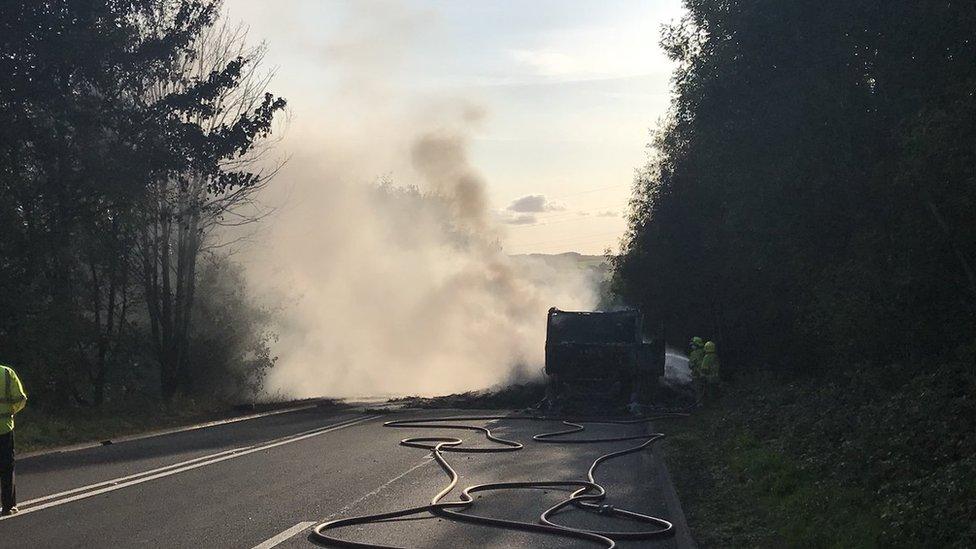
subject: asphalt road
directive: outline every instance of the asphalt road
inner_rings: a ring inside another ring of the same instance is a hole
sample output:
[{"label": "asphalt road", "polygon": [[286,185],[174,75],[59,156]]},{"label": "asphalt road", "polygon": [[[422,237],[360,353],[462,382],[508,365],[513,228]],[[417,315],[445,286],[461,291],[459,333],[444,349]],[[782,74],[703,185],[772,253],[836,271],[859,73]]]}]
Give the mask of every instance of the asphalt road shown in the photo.
[{"label": "asphalt road", "polygon": [[[488,445],[477,433],[436,433],[423,429],[382,427],[382,422],[394,418],[444,416],[451,412],[409,411],[378,417],[350,409],[312,409],[65,453],[37,456],[18,461],[18,493],[22,513],[0,521],[0,547],[108,547],[309,548],[310,525],[326,519],[387,511],[424,504],[448,482],[445,475],[424,450],[398,446],[399,440],[408,436],[455,435],[474,445]],[[586,445],[539,444],[531,441],[531,434],[559,429],[557,422],[503,420],[491,423],[495,434],[527,445],[523,451],[497,454],[447,454],[448,459],[461,474],[460,486],[507,480],[551,479],[583,479],[590,462],[600,454],[632,444],[627,442]],[[436,516],[346,528],[340,535],[348,539],[408,547],[594,547],[560,538],[454,522]],[[665,471],[654,452],[646,451],[617,459],[599,471],[598,479],[610,492],[608,503],[675,521],[679,532],[673,539],[651,542],[621,542],[620,547],[692,547]],[[566,496],[566,492],[528,490],[486,494],[475,502],[478,514],[532,521],[548,506]],[[572,509],[557,517],[567,525],[627,528],[627,524]],[[644,426],[590,426],[586,436],[640,433]]]}]

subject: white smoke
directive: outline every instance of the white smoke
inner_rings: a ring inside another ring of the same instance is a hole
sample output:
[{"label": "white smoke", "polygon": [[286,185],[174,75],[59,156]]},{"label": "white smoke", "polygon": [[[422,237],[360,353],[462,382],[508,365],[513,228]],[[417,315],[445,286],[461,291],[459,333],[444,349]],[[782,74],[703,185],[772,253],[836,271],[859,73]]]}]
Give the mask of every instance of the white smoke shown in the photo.
[{"label": "white smoke", "polygon": [[[486,111],[468,99],[433,97],[397,86],[397,60],[408,48],[418,20],[387,6],[387,16],[369,8],[354,12],[348,29],[323,56],[337,80],[316,99],[327,106],[328,122],[318,127],[293,128],[282,145],[292,158],[269,190],[284,205],[264,230],[263,240],[246,252],[251,285],[280,300],[279,339],[273,350],[280,360],[268,378],[267,392],[297,397],[402,394],[433,394],[487,387],[505,380],[514,369],[536,371],[542,366],[547,308],[590,309],[598,302],[591,274],[579,269],[557,269],[543,261],[514,261],[498,248],[503,229],[491,217],[483,179],[468,157],[469,145]],[[303,104],[293,102],[292,116],[300,121]],[[377,178],[391,180],[395,186],[376,187]],[[396,187],[416,186],[416,193]]]},{"label": "white smoke", "polygon": [[688,385],[693,382],[692,374],[688,357],[682,352],[673,348],[667,348],[665,356],[665,372],[663,378],[664,383],[670,386]]}]

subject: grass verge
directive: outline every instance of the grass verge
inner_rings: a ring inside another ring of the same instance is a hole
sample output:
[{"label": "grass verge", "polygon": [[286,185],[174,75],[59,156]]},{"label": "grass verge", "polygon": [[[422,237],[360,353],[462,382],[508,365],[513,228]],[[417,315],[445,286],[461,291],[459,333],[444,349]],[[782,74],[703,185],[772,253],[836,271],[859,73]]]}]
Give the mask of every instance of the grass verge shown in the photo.
[{"label": "grass verge", "polygon": [[757,437],[748,427],[736,421],[736,417],[717,404],[697,413],[686,421],[669,422],[667,428],[666,451],[667,461],[694,537],[702,547],[873,547],[879,531],[878,510],[864,490],[843,486],[814,472],[779,448],[777,443]]},{"label": "grass verge", "polygon": [[143,401],[111,405],[100,408],[81,407],[57,410],[47,410],[29,404],[16,418],[17,452],[24,453],[77,444],[103,441],[115,438],[236,417],[311,403],[330,406],[336,402],[319,400],[280,402],[250,405],[238,405],[226,402],[177,399],[170,403]]},{"label": "grass verge", "polygon": [[937,366],[911,376],[904,371],[863,372],[787,382],[758,378],[725,387],[725,394],[684,421],[668,423],[665,455],[694,536],[702,547],[828,547],[845,548],[898,547],[976,547],[976,388],[970,368],[961,363]]}]

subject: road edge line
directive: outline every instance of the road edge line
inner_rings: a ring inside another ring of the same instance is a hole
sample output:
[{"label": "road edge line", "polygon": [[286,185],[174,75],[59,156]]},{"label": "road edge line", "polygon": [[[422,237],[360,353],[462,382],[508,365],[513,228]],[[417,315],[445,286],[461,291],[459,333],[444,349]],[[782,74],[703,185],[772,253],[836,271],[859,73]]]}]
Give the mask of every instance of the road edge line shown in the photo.
[{"label": "road edge line", "polygon": [[[209,460],[194,459],[167,467],[168,471],[151,474],[144,472],[140,475],[131,475],[127,478],[139,477],[125,482],[119,482],[115,479],[73,490],[75,495],[24,508],[17,514],[0,517],[0,521],[12,519],[34,512],[115,491],[131,486],[189,471],[264,450],[303,440],[369,421],[382,416],[377,414],[348,420],[297,434],[270,440],[241,449],[230,454],[226,451],[211,455]],[[36,499],[43,500],[52,498],[44,497]]]},{"label": "road edge line", "polygon": [[19,503],[20,506],[26,507],[46,501],[121,483],[141,477],[150,475],[168,470],[177,468],[197,462],[209,460],[224,455],[236,453],[254,446],[245,446],[243,447],[235,448],[222,452],[207,455],[128,475],[75,488],[25,501]]},{"label": "road edge line", "polygon": [[306,405],[235,417],[176,427],[124,436],[106,440],[89,442],[23,453],[16,456],[19,461],[49,455],[67,453],[104,446],[107,442],[109,445],[141,440],[196,430],[278,415],[306,410],[319,407],[319,403]]}]

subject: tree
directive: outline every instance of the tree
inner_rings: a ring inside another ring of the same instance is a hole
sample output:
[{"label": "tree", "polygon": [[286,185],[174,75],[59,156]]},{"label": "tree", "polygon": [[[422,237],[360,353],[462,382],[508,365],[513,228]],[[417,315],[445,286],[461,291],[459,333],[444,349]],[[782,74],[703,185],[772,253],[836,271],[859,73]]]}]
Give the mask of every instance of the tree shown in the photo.
[{"label": "tree", "polygon": [[674,344],[701,333],[719,339],[730,365],[746,368],[758,363],[809,371],[854,360],[876,365],[942,352],[965,341],[976,325],[973,266],[976,257],[974,208],[973,86],[976,55],[970,28],[976,20],[976,7],[949,2],[920,6],[905,2],[853,1],[831,6],[799,0],[785,2],[688,0],[686,18],[665,30],[661,45],[677,63],[671,114],[653,141],[656,156],[638,178],[626,246],[616,263],[614,287],[627,299],[666,319]]},{"label": "tree", "polygon": [[169,2],[178,23],[156,36],[145,36],[138,28],[157,9],[156,1],[96,2],[51,1],[5,1],[0,8],[0,210],[6,223],[0,241],[5,317],[0,333],[6,353],[33,378],[33,386],[50,386],[56,394],[87,403],[84,387],[92,387],[94,401],[101,402],[105,375],[111,359],[111,345],[125,321],[128,274],[125,253],[130,234],[131,208],[140,200],[153,151],[145,146],[140,123],[148,113],[138,98],[138,85],[146,73],[165,71],[185,46],[188,34],[202,13],[197,2]]},{"label": "tree", "polygon": [[140,363],[138,340],[147,324],[160,367],[163,394],[172,395],[175,379],[190,379],[186,360],[197,258],[211,229],[228,216],[237,215],[275,171],[262,172],[255,164],[265,152],[273,116],[284,107],[284,101],[264,92],[268,77],[255,72],[263,49],[246,49],[241,31],[218,25],[220,2],[205,0],[16,0],[0,4],[0,305],[6,314],[0,319],[0,360],[15,363],[35,389],[35,396],[56,403],[101,404],[112,390],[112,379],[134,379],[118,369]]},{"label": "tree", "polygon": [[[253,195],[269,181],[275,170],[262,170],[260,163],[275,115],[285,107],[285,101],[265,91],[270,77],[258,71],[264,48],[248,48],[242,27],[233,28],[207,20],[169,72],[147,89],[146,100],[157,112],[158,131],[170,155],[160,171],[149,181],[138,251],[153,344],[160,367],[160,389],[165,398],[192,391],[192,374],[189,354],[198,258],[213,229],[225,223],[241,224],[254,220],[244,208],[250,205]],[[170,25],[164,12],[154,24]]]}]

